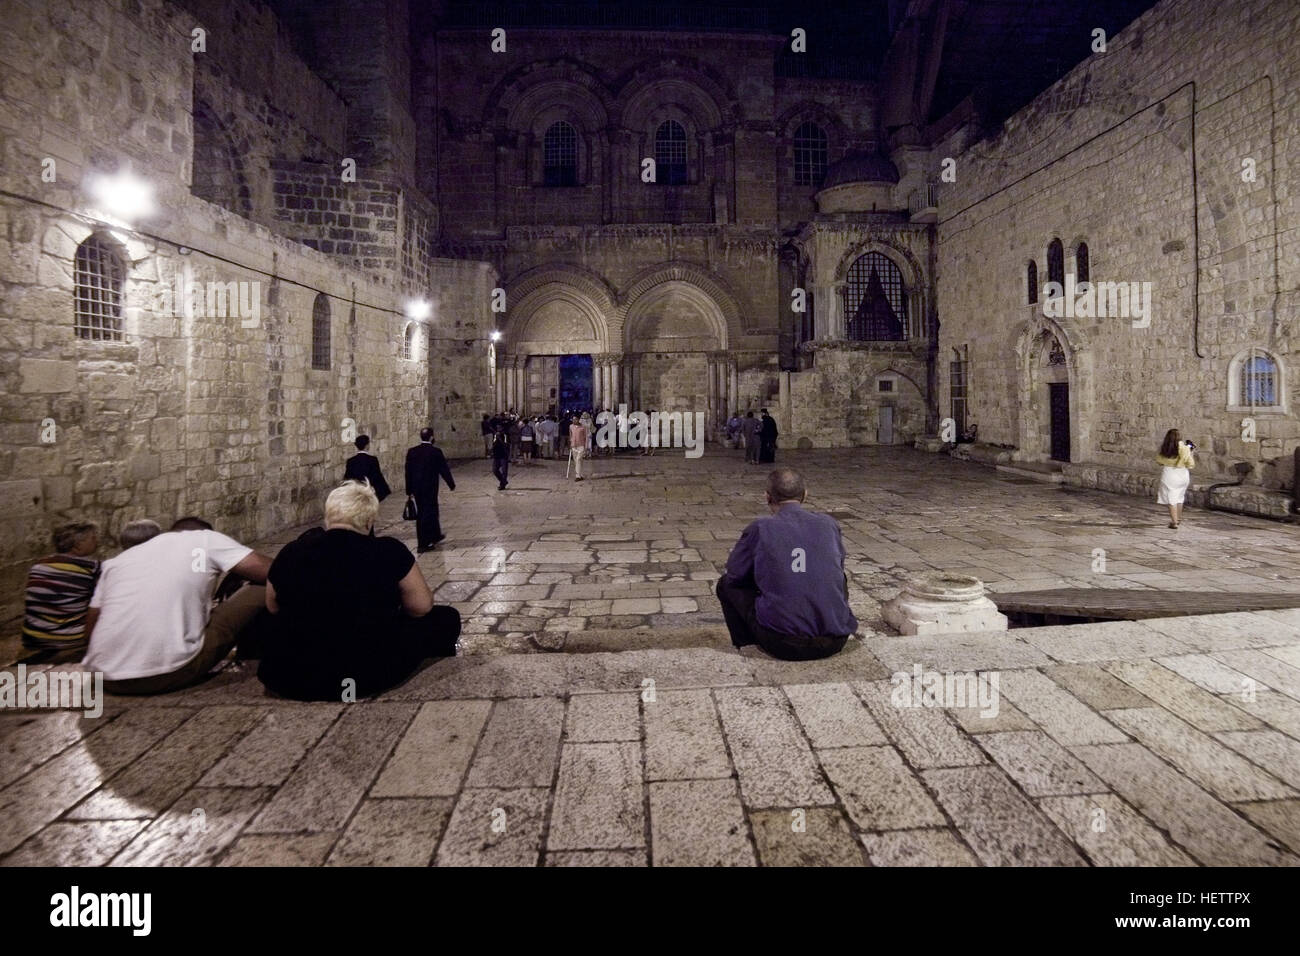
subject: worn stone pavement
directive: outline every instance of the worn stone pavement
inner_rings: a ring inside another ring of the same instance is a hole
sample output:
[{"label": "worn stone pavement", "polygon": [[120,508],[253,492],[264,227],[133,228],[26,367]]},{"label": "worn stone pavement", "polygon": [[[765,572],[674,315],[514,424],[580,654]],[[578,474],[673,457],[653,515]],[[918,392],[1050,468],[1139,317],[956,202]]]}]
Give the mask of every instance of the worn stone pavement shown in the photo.
[{"label": "worn stone pavement", "polygon": [[[443,494],[445,545],[419,559],[440,601],[455,602],[467,619],[463,656],[434,663],[377,701],[304,705],[267,697],[250,668],[229,664],[202,686],[154,699],[113,698],[98,720],[70,711],[0,712],[0,863],[100,865],[723,865],[1293,865],[1300,862],[1300,611],[1272,611],[919,638],[890,636],[878,610],[909,574],[933,568],[975,574],[997,591],[1069,586],[1295,591],[1300,551],[1292,525],[1193,510],[1174,533],[1153,503],[999,477],[981,466],[899,449],[782,453],[810,479],[810,505],[839,516],[849,554],[852,603],[864,627],[839,657],[800,665],[730,648],[711,587],[739,530],[762,511],[763,470],[712,447],[696,462],[669,454],[595,462],[592,480],[564,483],[562,462],[515,467],[508,492],[497,492],[485,461],[454,463],[459,490]],[[998,711],[894,707],[890,674],[921,669],[998,676]],[[393,500],[383,522],[412,543]],[[259,545],[272,552],[292,534]]]}]

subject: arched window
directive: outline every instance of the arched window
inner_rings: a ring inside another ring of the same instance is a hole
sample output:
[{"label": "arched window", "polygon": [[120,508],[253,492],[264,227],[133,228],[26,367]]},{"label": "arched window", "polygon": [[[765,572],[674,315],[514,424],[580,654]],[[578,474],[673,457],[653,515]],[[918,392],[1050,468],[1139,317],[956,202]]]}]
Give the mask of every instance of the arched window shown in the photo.
[{"label": "arched window", "polygon": [[1027,266],[1026,278],[1027,288],[1027,304],[1033,304],[1038,302],[1038,274],[1036,262],[1031,260]]},{"label": "arched window", "polygon": [[313,308],[312,323],[312,369],[327,370],[331,368],[331,312],[327,296],[323,292],[316,296]]},{"label": "arched window", "polygon": [[795,184],[801,186],[820,186],[827,168],[827,137],[825,132],[813,122],[805,122],[797,128],[794,138],[794,174]]},{"label": "arched window", "polygon": [[1242,364],[1240,385],[1243,405],[1272,407],[1279,404],[1277,400],[1278,392],[1277,387],[1278,369],[1276,361],[1267,355],[1258,354],[1249,358]]},{"label": "arched window", "polygon": [[847,322],[846,333],[848,339],[858,341],[901,341],[906,339],[907,318],[905,292],[901,272],[896,264],[880,252],[869,252],[858,258],[849,269],[846,279],[845,300]]},{"label": "arched window", "polygon": [[1229,410],[1251,413],[1282,413],[1286,412],[1284,369],[1278,357],[1263,349],[1252,347],[1237,354],[1230,363],[1228,379],[1229,383]]},{"label": "arched window", "polygon": [[578,182],[578,164],[577,133],[572,125],[562,120],[552,124],[545,132],[543,146],[543,164],[544,186],[576,186]]},{"label": "arched window", "polygon": [[1063,296],[1064,278],[1064,258],[1062,241],[1058,238],[1054,238],[1049,244],[1047,252],[1048,283],[1058,283],[1062,291],[1057,294]]},{"label": "arched window", "polygon": [[1080,283],[1089,281],[1090,272],[1089,253],[1087,244],[1080,242],[1075,252],[1076,278],[1076,283]]},{"label": "arched window", "polygon": [[687,183],[687,140],[685,128],[673,119],[660,124],[655,134],[655,152],[656,182],[667,185],[678,185]]},{"label": "arched window", "polygon": [[106,239],[98,235],[91,235],[77,247],[74,264],[74,324],[76,335],[81,338],[102,341],[121,341],[123,337],[123,290],[125,269],[113,245]]},{"label": "arched window", "polygon": [[404,333],[401,357],[406,360],[414,360],[418,358],[419,344],[419,337],[418,324],[414,322],[409,322],[406,326]]}]

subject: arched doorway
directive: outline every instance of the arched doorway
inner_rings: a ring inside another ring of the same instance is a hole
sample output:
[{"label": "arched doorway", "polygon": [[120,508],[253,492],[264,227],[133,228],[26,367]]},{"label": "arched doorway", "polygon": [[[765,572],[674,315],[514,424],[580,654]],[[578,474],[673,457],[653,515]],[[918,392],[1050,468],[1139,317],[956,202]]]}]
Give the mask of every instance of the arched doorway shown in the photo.
[{"label": "arched doorway", "polygon": [[601,304],[579,287],[560,281],[547,281],[528,290],[509,313],[497,373],[497,407],[502,410],[512,408],[526,416],[558,414],[566,407],[589,409],[599,401],[598,386],[594,379],[594,357],[606,353],[608,336],[607,323]]},{"label": "arched doorway", "polygon": [[727,344],[727,323],[719,306],[709,294],[689,281],[670,279],[654,285],[637,296],[628,309],[625,321],[626,357],[630,375],[627,392],[630,405],[639,410],[703,412],[710,434],[727,413],[729,375],[725,355]]},{"label": "arched doorway", "polygon": [[1059,336],[1049,329],[1043,329],[1034,340],[1028,356],[1028,371],[1030,396],[1029,413],[1021,419],[1029,433],[1023,437],[1022,446],[1037,460],[1071,462],[1074,437],[1072,424],[1074,419],[1071,398],[1071,375],[1067,354]]}]

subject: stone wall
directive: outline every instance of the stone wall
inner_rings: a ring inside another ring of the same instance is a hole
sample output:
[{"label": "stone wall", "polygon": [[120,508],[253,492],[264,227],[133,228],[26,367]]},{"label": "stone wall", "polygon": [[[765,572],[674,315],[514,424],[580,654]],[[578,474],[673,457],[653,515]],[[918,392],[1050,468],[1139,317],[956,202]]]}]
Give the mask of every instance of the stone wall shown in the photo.
[{"label": "stone wall", "polygon": [[[27,564],[48,550],[51,526],[75,515],[97,520],[111,536],[128,520],[148,516],[167,524],[182,514],[201,513],[224,532],[249,540],[320,516],[324,493],[339,479],[355,433],[368,432],[391,482],[400,489],[402,454],[429,422],[450,456],[474,454],[478,419],[488,394],[487,346],[494,271],[485,263],[433,260],[390,239],[384,263],[363,272],[339,255],[327,255],[189,193],[195,55],[189,50],[192,13],[159,0],[108,3],[75,0],[11,18],[6,42],[26,52],[3,56],[8,74],[0,128],[0,187],[19,197],[0,200],[0,618],[18,613]],[[91,232],[99,234],[124,267],[122,341],[97,341],[79,336],[74,326],[74,255]],[[87,172],[127,170],[154,187],[159,211],[130,225],[106,221],[83,187]],[[404,357],[407,292],[421,294],[432,303],[432,316],[413,330],[411,357]],[[316,302],[328,303],[328,360],[312,367]],[[257,309],[244,314],[207,298],[215,283]],[[431,244],[430,226],[403,227],[400,209],[393,233]]]},{"label": "stone wall", "polygon": [[[1294,414],[1300,271],[1300,73],[1300,8],[1287,0],[1243,0],[1225,17],[1222,6],[1203,0],[1166,0],[1142,16],[1012,118],[996,136],[962,151],[971,131],[961,130],[931,158],[957,157],[957,181],[942,190],[938,234],[938,300],[941,323],[939,410],[949,414],[948,360],[964,350],[969,356],[970,416],[983,440],[1017,446],[1019,458],[1046,458],[1047,388],[1039,349],[1045,329],[1063,346],[1070,389],[1072,460],[1148,472],[1159,440],[1170,426],[1197,441],[1203,475],[1227,475],[1236,460],[1255,464],[1254,482],[1290,487],[1291,453],[1300,443],[1300,424]],[[1026,263],[1036,261],[1039,285],[1047,281],[1046,248],[1054,236],[1062,239],[1067,273],[1075,272],[1074,251],[1086,242],[1092,281],[1151,283],[1152,311],[1148,327],[1134,327],[1131,317],[1045,319],[1041,287],[1038,305],[1027,304]],[[1229,406],[1229,373],[1233,360],[1250,347],[1268,350],[1283,366],[1285,411],[1254,414]],[[1253,416],[1259,442],[1242,441],[1242,419]]]}]

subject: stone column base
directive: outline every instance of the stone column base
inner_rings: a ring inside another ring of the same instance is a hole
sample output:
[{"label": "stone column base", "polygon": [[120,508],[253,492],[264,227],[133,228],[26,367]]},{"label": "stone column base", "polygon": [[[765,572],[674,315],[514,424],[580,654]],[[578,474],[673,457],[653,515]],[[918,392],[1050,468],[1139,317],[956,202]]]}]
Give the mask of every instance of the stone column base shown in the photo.
[{"label": "stone column base", "polygon": [[885,604],[882,610],[882,618],[902,635],[918,635],[1008,630],[1008,620],[984,594],[984,584],[976,578],[955,574],[935,573],[918,578],[909,584],[899,596]]}]

